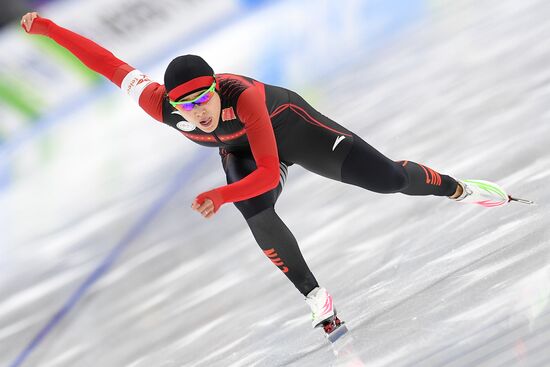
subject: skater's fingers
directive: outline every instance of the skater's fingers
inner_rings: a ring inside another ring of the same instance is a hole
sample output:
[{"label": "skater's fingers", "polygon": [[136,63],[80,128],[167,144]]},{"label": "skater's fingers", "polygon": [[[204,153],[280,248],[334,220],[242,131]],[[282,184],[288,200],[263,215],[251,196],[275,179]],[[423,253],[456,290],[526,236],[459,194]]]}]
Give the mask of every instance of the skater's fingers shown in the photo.
[{"label": "skater's fingers", "polygon": [[35,19],[39,16],[37,12],[29,12],[31,13],[27,13],[22,17],[21,22],[21,24],[25,29],[28,33],[29,32]]},{"label": "skater's fingers", "polygon": [[201,206],[205,205],[206,200],[201,203],[199,203],[199,197],[195,198],[191,206],[193,210],[201,211],[200,210]]},{"label": "skater's fingers", "polygon": [[192,204],[191,207],[194,210],[196,210],[199,206],[197,199],[195,199]]},{"label": "skater's fingers", "polygon": [[213,216],[215,214],[215,210],[213,205],[205,209],[204,216],[205,218],[209,218]]},{"label": "skater's fingers", "polygon": [[28,17],[29,13],[28,13],[24,15],[21,20],[21,25],[24,27],[25,31],[28,31],[28,25],[27,23],[29,18]]},{"label": "skater's fingers", "polygon": [[214,210],[214,206],[212,200],[206,198],[204,202],[197,210],[204,214],[206,214],[213,211]]},{"label": "skater's fingers", "polygon": [[214,208],[213,201],[209,199],[205,199],[203,203],[199,205],[197,200],[196,198],[192,205],[192,209],[195,210],[205,217],[210,214],[214,212]]},{"label": "skater's fingers", "polygon": [[32,20],[32,13],[26,13],[22,18],[22,23],[27,24]]},{"label": "skater's fingers", "polygon": [[202,213],[206,208],[207,206],[206,207],[206,202],[203,202],[205,203],[196,206],[195,209],[197,211]]}]

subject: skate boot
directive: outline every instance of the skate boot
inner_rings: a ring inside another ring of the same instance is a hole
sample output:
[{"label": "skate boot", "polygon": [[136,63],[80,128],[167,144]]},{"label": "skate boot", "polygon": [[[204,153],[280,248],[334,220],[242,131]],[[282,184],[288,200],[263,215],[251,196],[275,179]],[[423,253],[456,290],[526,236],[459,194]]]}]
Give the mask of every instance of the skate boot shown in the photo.
[{"label": "skate boot", "polygon": [[337,316],[333,303],[332,297],[325,288],[317,287],[306,296],[306,303],[310,306],[312,313],[312,324],[313,328],[322,327],[328,340],[332,342],[336,341],[341,336],[347,332],[347,329],[343,322]]},{"label": "skate boot", "polygon": [[462,187],[463,191],[459,197],[453,200],[460,202],[477,204],[486,207],[494,207],[503,205],[508,203],[510,199],[508,195],[503,188],[496,184],[488,181],[478,180],[457,180],[458,184]]},{"label": "skate boot", "polygon": [[451,199],[459,202],[472,203],[488,207],[500,206],[513,201],[525,204],[534,204],[533,201],[510,196],[506,192],[503,188],[496,184],[488,181],[478,180],[457,180],[458,184],[462,187],[463,191],[459,198]]}]

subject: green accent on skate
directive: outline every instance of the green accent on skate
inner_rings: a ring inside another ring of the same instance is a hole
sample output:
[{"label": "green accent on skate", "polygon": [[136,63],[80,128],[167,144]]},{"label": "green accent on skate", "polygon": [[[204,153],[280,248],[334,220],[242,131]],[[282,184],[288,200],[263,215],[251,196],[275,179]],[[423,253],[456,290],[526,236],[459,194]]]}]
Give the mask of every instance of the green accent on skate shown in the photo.
[{"label": "green accent on skate", "polygon": [[[37,118],[39,115],[39,111],[34,106],[40,99],[36,94],[27,89],[20,83],[15,82],[3,77],[0,80],[0,99],[7,103],[7,104],[27,117],[31,119]],[[27,102],[32,100],[33,103]]]},{"label": "green accent on skate", "polygon": [[494,193],[498,195],[504,199],[507,199],[508,197],[506,193],[504,191],[497,187],[488,183],[475,180],[464,180],[464,182],[472,184],[477,186],[486,191]]},{"label": "green accent on skate", "polygon": [[91,84],[95,84],[101,80],[101,76],[88,68],[77,58],[69,51],[59,45],[51,39],[46,37],[31,37],[32,41],[41,49],[78,74],[82,79]]}]

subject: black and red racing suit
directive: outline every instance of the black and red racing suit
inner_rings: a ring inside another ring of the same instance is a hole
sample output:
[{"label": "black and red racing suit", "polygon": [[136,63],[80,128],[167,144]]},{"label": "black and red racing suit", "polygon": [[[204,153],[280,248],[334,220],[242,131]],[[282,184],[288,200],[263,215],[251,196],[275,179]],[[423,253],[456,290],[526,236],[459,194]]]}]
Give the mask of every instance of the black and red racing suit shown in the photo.
[{"label": "black and red racing suit", "polygon": [[251,78],[233,74],[216,74],[216,89],[221,101],[221,111],[217,128],[212,133],[205,133],[184,120],[169,103],[165,88],[131,66],[115,57],[112,53],[87,38],[59,26],[46,18],[36,18],[29,33],[48,36],[67,49],[91,69],[103,75],[135,99],[139,106],[155,119],[172,127],[187,138],[198,144],[219,149],[228,184],[203,193],[198,196],[199,203],[208,198],[213,200],[216,212],[223,203],[233,202],[243,215],[259,245],[266,255],[293,283],[302,294],[306,295],[318,284],[303,258],[295,238],[274,210],[275,203],[282,190],[290,165],[297,164],[308,170],[329,178],[381,193],[399,192],[410,195],[426,195],[449,196],[455,192],[458,183],[449,176],[440,174],[426,166],[408,161],[395,162],[386,157],[355,134],[318,112],[296,93],[287,89],[262,83]]}]

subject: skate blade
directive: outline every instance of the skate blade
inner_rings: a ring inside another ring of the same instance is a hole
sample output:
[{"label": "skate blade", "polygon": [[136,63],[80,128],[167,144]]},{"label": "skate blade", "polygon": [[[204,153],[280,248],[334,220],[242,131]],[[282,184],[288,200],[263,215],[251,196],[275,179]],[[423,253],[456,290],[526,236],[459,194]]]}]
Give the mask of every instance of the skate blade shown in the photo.
[{"label": "skate blade", "polygon": [[530,205],[534,204],[534,202],[529,200],[518,198],[513,197],[508,195],[509,201],[515,201],[521,203]]},{"label": "skate blade", "polygon": [[334,330],[329,334],[326,334],[326,338],[332,343],[334,343],[342,337],[348,333],[348,329],[346,325],[343,323]]}]

